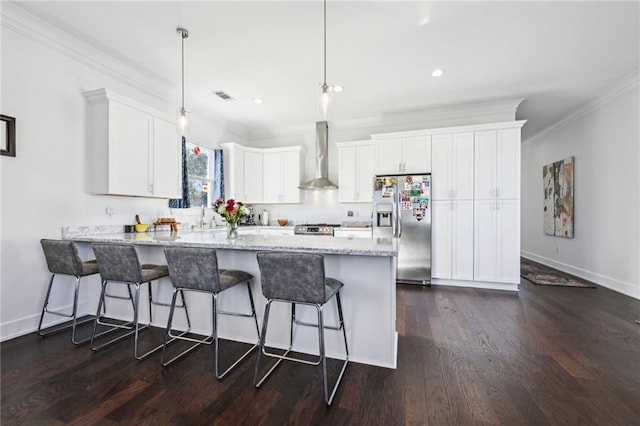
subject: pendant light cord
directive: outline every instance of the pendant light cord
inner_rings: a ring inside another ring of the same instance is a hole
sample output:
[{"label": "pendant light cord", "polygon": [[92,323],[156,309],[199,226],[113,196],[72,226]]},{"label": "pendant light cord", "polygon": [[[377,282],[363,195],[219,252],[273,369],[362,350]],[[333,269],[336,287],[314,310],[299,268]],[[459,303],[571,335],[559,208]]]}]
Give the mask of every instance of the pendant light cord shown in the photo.
[{"label": "pendant light cord", "polygon": [[326,56],[326,50],[327,52],[326,45],[326,0],[324,0],[324,37],[323,41],[324,57],[324,65],[323,86],[326,86],[326,61],[327,63]]},{"label": "pendant light cord", "polygon": [[184,33],[181,33],[182,55],[182,73],[181,77],[182,87],[182,109],[184,112],[184,91],[185,93],[184,86],[184,40],[185,38]]},{"label": "pendant light cord", "polygon": [[181,106],[181,113],[185,113],[184,104],[184,97],[185,93],[184,86],[184,40],[190,36],[188,30],[179,27],[179,28],[175,29],[180,36],[181,38],[181,86],[182,90],[181,97],[182,101]]}]

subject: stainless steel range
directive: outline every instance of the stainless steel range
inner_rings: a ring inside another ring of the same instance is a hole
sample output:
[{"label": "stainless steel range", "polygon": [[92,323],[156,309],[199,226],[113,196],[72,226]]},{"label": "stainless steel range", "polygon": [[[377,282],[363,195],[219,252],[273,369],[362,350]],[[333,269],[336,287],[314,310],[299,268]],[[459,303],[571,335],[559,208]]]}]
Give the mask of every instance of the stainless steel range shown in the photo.
[{"label": "stainless steel range", "polygon": [[333,236],[333,229],[341,225],[333,224],[304,224],[302,225],[295,225],[294,230],[295,235],[318,235]]}]

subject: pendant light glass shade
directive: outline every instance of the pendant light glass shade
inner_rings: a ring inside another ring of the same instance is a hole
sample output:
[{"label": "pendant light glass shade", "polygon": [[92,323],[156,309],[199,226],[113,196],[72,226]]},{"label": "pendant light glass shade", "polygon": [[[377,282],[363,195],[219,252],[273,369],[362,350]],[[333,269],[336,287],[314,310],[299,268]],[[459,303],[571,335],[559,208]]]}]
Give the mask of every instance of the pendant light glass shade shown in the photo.
[{"label": "pendant light glass shade", "polygon": [[322,121],[326,120],[330,111],[332,107],[333,101],[333,92],[330,86],[325,83],[320,87],[319,100],[319,115]]},{"label": "pendant light glass shade", "polygon": [[178,116],[178,122],[181,136],[187,136],[189,132],[189,114],[184,108],[180,108]]},{"label": "pendant light glass shade", "polygon": [[181,28],[177,28],[176,30],[178,34],[181,38],[181,101],[181,105],[179,109],[178,118],[179,128],[181,136],[185,136],[188,134],[189,126],[188,112],[185,110],[184,101],[184,39],[189,38],[189,33],[187,29]]}]

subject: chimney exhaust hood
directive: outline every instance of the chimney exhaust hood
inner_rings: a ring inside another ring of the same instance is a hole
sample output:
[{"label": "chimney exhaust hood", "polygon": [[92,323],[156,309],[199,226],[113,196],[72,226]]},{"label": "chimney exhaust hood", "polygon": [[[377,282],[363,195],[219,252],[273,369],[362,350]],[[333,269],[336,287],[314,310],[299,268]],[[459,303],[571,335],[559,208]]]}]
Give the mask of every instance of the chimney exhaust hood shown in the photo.
[{"label": "chimney exhaust hood", "polygon": [[326,121],[316,122],[316,177],[313,179],[297,187],[304,190],[329,189],[336,189],[339,187],[328,179],[328,125]]}]

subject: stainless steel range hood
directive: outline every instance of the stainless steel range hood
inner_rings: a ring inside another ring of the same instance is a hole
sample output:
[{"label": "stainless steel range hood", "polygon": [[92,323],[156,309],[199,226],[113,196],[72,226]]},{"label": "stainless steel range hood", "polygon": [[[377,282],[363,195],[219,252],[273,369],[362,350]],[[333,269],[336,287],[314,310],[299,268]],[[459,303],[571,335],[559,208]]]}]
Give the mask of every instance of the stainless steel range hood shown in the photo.
[{"label": "stainless steel range hood", "polygon": [[339,187],[328,179],[328,125],[326,121],[316,122],[316,177],[313,179],[297,187],[304,190],[327,189],[336,189]]}]

